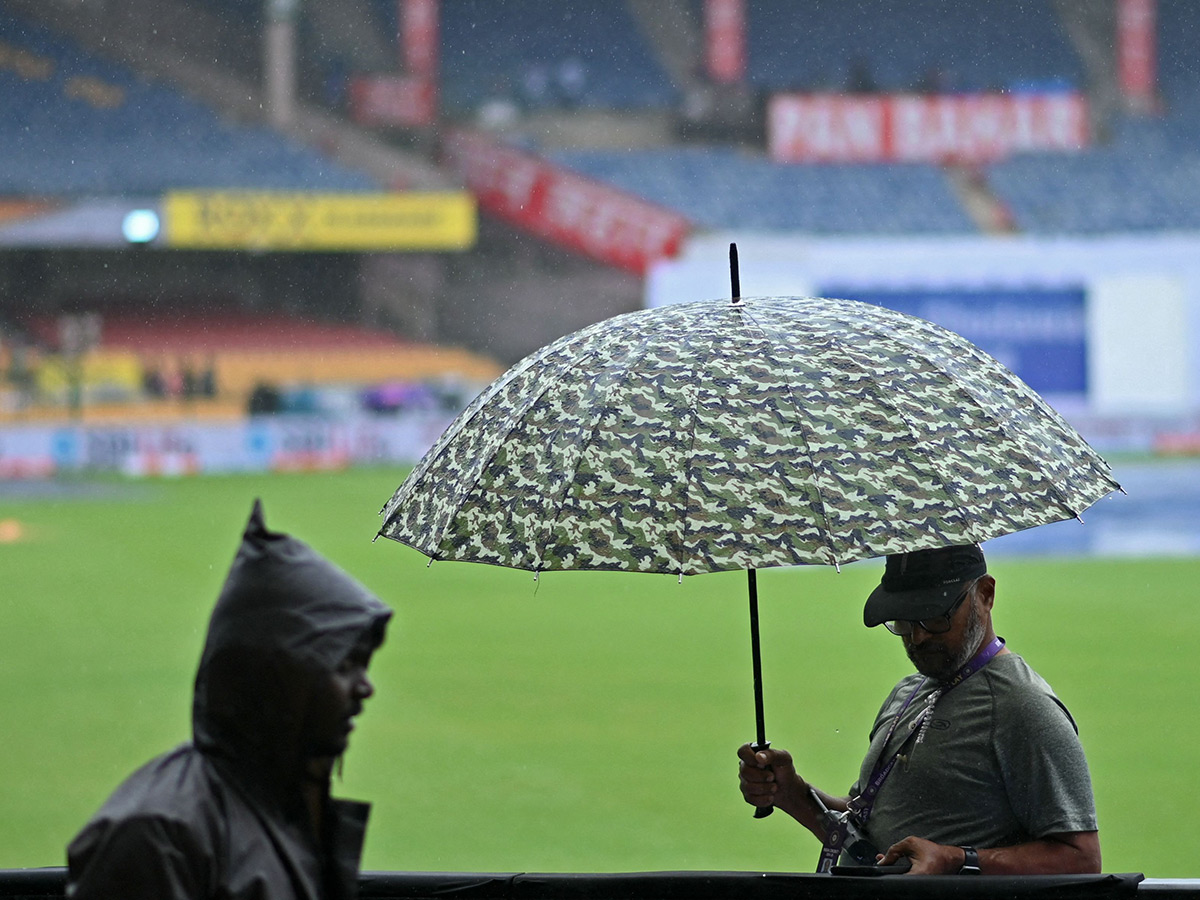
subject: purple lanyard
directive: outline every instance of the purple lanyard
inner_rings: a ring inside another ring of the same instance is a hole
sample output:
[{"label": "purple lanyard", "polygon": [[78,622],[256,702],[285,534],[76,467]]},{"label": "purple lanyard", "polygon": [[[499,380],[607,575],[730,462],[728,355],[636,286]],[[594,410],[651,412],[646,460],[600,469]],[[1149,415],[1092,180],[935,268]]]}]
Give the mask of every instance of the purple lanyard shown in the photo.
[{"label": "purple lanyard", "polygon": [[[945,683],[930,694],[926,701],[926,706],[920,717],[914,722],[909,735],[885,762],[883,752],[892,739],[904,714],[929,679],[924,678],[909,695],[892,720],[881,747],[880,756],[864,789],[858,796],[850,799],[845,817],[852,818],[858,827],[864,827],[869,819],[877,794],[900,758],[912,735],[916,733],[916,743],[922,743],[936,703],[943,696],[989,663],[1006,646],[1003,638],[995,637],[983,647]],[[830,827],[823,849],[820,871],[827,871],[840,853],[849,823],[843,818],[839,825]]]},{"label": "purple lanyard", "polygon": [[[866,825],[876,796],[898,761],[908,741],[904,741],[885,763],[882,753],[894,735],[904,714],[928,679],[921,681],[909,696],[892,721],[881,748],[881,755],[863,792],[851,801],[851,807],[859,818],[861,825]],[[943,696],[985,666],[1002,650],[1006,642],[1001,638],[997,637],[989,642],[946,683],[931,693],[926,702],[926,708],[910,730],[917,735],[917,743],[922,743],[936,703]]]}]

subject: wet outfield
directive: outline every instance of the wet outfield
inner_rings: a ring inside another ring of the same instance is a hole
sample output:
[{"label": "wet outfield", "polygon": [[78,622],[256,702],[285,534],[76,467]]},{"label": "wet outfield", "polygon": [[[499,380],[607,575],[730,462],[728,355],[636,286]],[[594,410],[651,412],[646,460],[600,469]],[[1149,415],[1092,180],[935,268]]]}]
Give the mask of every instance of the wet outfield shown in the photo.
[{"label": "wet outfield", "polygon": [[1083,523],[1073,520],[1042,526],[987,542],[988,555],[996,553],[1027,556],[1094,556],[1117,557],[1183,556],[1200,555],[1200,459],[1180,459],[1112,465],[1116,476],[1126,493],[1114,493],[1096,503],[1082,515]]},{"label": "wet outfield", "polygon": [[[1113,464],[1114,473],[1126,492],[1108,495],[1082,514],[1083,524],[1075,520],[1055,523],[987,541],[987,553],[1020,556],[1094,556],[1117,557],[1200,556],[1200,458]],[[0,481],[0,502],[45,501],[56,502],[125,499],[135,502],[156,498],[159,489],[154,480],[120,481],[75,477],[57,480]]]}]

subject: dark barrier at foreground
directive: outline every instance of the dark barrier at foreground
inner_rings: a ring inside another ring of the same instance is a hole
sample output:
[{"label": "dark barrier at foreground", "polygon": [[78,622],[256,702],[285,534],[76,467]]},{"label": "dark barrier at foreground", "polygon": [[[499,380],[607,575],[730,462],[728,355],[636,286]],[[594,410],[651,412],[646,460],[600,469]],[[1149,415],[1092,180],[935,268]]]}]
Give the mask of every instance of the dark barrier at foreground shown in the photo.
[{"label": "dark barrier at foreground", "polygon": [[[805,874],[685,871],[637,873],[587,874],[367,872],[360,876],[360,899],[365,900],[634,900],[880,900],[1079,900],[1200,900],[1200,880],[1148,879],[1139,874],[1005,877],[991,876],[918,876],[850,877]],[[63,898],[67,871],[62,868],[0,870],[0,898]]]}]

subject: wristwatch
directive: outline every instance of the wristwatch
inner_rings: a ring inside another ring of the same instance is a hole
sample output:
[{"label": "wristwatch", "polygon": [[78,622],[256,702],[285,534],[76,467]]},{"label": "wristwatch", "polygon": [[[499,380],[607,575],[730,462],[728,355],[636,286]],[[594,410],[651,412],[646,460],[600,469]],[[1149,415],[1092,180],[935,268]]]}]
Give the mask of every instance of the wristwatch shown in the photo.
[{"label": "wristwatch", "polygon": [[973,847],[965,846],[959,847],[964,853],[964,862],[957,874],[964,875],[981,875],[980,861],[978,853]]}]

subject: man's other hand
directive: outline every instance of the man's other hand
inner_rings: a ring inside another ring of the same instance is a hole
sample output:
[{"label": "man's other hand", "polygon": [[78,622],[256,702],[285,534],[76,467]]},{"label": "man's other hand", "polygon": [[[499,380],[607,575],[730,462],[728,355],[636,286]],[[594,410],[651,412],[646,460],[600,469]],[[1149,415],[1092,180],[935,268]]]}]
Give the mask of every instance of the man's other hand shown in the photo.
[{"label": "man's other hand", "polygon": [[882,865],[892,865],[905,856],[912,862],[908,875],[957,874],[964,864],[964,852],[960,847],[941,845],[925,839],[909,836],[893,845],[879,858],[878,863]]}]

